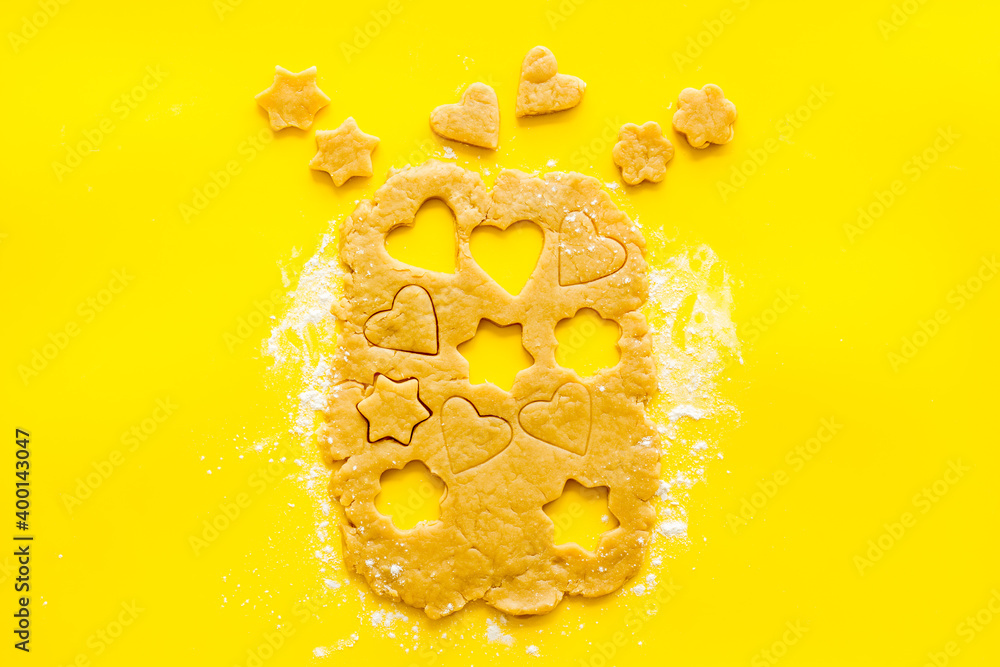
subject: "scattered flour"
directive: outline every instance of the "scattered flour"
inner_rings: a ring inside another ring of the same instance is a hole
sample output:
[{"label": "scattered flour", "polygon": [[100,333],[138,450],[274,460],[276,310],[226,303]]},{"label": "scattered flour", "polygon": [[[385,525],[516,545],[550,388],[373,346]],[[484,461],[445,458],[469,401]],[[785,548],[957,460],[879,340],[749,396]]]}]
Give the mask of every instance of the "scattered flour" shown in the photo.
[{"label": "scattered flour", "polygon": [[[740,346],[732,316],[733,303],[729,276],[710,248],[701,246],[662,259],[651,253],[650,264],[657,267],[650,270],[650,296],[646,311],[653,334],[653,353],[656,360],[660,393],[651,406],[665,452],[661,465],[662,480],[656,494],[660,502],[657,535],[665,540],[654,544],[653,555],[662,565],[662,558],[690,545],[686,529],[690,487],[705,479],[707,463],[723,458],[717,446],[703,435],[705,429],[738,421],[738,412],[717,391],[717,383],[731,363],[741,364]],[[666,245],[659,231],[646,232],[651,246]]]},{"label": "scattered flour", "polygon": [[371,613],[370,620],[372,627],[391,628],[397,621],[406,621],[407,617],[403,614],[399,612],[386,612],[377,610]]},{"label": "scattered flour", "polygon": [[657,529],[659,533],[666,537],[687,537],[687,525],[684,521],[669,520],[661,522]]},{"label": "scattered flour", "polygon": [[668,414],[668,418],[671,422],[675,422],[682,417],[689,417],[695,420],[700,420],[706,416],[706,411],[689,405],[683,405],[673,408]]},{"label": "scattered flour", "polygon": [[492,618],[488,618],[487,621],[486,638],[491,643],[500,643],[506,646],[511,646],[514,642],[514,638],[509,634],[505,634]]},{"label": "scattered flour", "polygon": [[327,657],[330,653],[353,647],[359,639],[359,634],[356,632],[351,634],[348,638],[342,639],[330,646],[321,646],[313,648],[313,655],[316,657]]}]

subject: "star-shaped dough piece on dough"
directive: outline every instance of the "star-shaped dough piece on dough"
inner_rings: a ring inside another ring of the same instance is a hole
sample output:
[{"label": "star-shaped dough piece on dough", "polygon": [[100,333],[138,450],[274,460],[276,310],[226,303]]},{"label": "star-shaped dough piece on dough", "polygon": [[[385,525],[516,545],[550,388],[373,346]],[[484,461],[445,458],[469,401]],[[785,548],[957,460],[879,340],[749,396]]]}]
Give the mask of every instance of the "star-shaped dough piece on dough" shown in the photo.
[{"label": "star-shaped dough piece on dough", "polygon": [[737,110],[733,103],[726,98],[721,88],[713,84],[707,84],[702,89],[686,88],[679,94],[679,109],[673,114],[673,128],[686,135],[689,143],[695,148],[706,148],[710,143],[719,144],[728,143],[734,137],[733,124],[737,117]]},{"label": "star-shaped dough piece on dough", "polygon": [[330,102],[330,98],[321,91],[316,84],[317,70],[315,66],[298,73],[293,73],[277,65],[273,82],[271,86],[257,95],[255,99],[260,106],[267,110],[271,127],[276,131],[292,126],[302,129],[310,128],[316,113]]},{"label": "star-shaped dough piece on dough", "polygon": [[379,138],[362,132],[353,118],[349,117],[335,130],[320,130],[316,132],[317,152],[310,162],[310,169],[325,171],[330,174],[336,186],[340,186],[354,176],[370,177],[373,173],[371,158],[371,154],[380,142]]},{"label": "star-shaped dough piece on dough", "polygon": [[418,398],[418,380],[413,378],[397,382],[379,373],[376,377],[372,393],[358,403],[357,408],[368,422],[368,441],[373,442],[389,437],[405,445],[409,445],[414,427],[429,418],[431,414]]}]

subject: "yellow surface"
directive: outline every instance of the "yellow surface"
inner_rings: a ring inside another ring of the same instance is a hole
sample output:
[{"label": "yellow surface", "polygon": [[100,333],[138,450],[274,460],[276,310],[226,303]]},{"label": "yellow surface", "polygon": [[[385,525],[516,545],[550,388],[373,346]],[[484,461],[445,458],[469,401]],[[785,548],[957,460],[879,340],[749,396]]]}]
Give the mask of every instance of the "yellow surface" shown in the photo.
[{"label": "yellow surface", "polygon": [[[1000,246],[996,176],[1000,6],[984,2],[708,3],[557,1],[492,3],[407,1],[285,3],[225,0],[169,4],[10,0],[3,8],[4,213],[0,227],[4,368],[2,387],[4,544],[11,544],[15,427],[32,433],[32,650],[29,657],[12,648],[12,549],[2,548],[3,665],[246,665],[283,623],[288,635],[262,664],[449,664],[920,665],[931,659],[981,666],[1000,656],[1000,618],[988,611],[969,624],[1000,587],[998,572],[997,331],[1000,281],[977,281]],[[669,128],[671,106],[682,87],[718,83],[740,111],[733,143],[696,152],[670,131],[677,152],[663,183],[614,193],[647,230],[664,229],[650,245],[661,259],[682,245],[710,244],[733,276],[745,365],[732,367],[723,388],[742,418],[690,496],[690,549],[665,564],[656,595],[568,601],[548,617],[509,621],[515,645],[483,644],[484,606],[432,625],[410,613],[393,641],[366,619],[371,609],[398,609],[367,596],[365,619],[335,558],[324,574],[313,554],[317,504],[294,477],[295,440],[288,432],[297,378],[272,377],[261,349],[268,314],[285,306],[279,262],[292,274],[313,253],[326,226],[379,186],[387,170],[441,151],[428,126],[428,112],[478,79],[496,87],[503,112],[499,153],[454,145],[463,166],[544,169],[548,160],[616,182],[610,147],[621,123],[654,120]],[[268,86],[276,63],[296,71],[315,64],[331,105],[318,113],[314,129],[334,128],[349,115],[382,140],[374,155],[375,176],[334,189],[327,174],[309,171],[313,134],[291,129],[272,137],[254,95]],[[553,49],[562,70],[589,83],[581,106],[561,114],[516,122],[512,111],[521,58],[539,42]],[[227,511],[235,518],[196,555],[188,539]],[[311,653],[357,632],[357,643],[322,660]],[[319,606],[324,575],[346,582]],[[870,539],[889,547],[862,573]],[[744,501],[759,505],[745,525],[734,522]],[[642,616],[643,604],[659,598],[658,614]],[[420,641],[402,635],[419,623]],[[969,467],[959,478],[948,462]]]}]

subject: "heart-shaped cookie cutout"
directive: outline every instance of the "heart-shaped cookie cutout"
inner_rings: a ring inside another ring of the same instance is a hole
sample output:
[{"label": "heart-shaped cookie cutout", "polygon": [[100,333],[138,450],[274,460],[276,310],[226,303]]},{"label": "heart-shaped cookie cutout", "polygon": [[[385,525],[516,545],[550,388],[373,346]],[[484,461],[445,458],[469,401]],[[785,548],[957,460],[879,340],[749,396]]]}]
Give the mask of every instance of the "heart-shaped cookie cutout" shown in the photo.
[{"label": "heart-shaped cookie cutout", "polygon": [[591,426],[591,400],[587,388],[582,384],[571,382],[561,386],[550,401],[538,401],[527,404],[521,411],[519,417],[520,424],[526,433],[544,442],[580,455],[585,453],[588,445]]},{"label": "heart-shaped cookie cutout", "polygon": [[544,234],[537,224],[528,220],[521,220],[510,225],[505,229],[481,223],[471,231],[469,242],[469,248],[477,264],[511,295],[516,296],[520,293],[533,273],[544,246]]},{"label": "heart-shaped cookie cutout", "polygon": [[458,474],[488,461],[505,449],[512,440],[512,429],[507,421],[497,416],[481,415],[472,403],[461,397],[450,397],[443,405],[441,415],[442,430],[452,470]]},{"label": "heart-shaped cookie cutout", "polygon": [[438,349],[437,330],[437,322],[432,300],[426,290],[416,285],[407,285],[397,292],[390,309],[376,313],[369,318],[365,326],[365,335],[369,342],[378,347],[425,354],[436,354]]},{"label": "heart-shaped cookie cutout", "polygon": [[559,232],[559,283],[566,286],[590,282],[610,275],[624,266],[627,254],[624,246],[618,240],[600,235],[590,217],[582,212],[576,211],[568,214],[564,219]]},{"label": "heart-shaped cookie cutout", "polygon": [[582,99],[587,84],[577,77],[558,73],[557,61],[550,50],[542,46],[536,46],[528,52],[522,64],[515,114],[519,117],[551,113],[575,107]]},{"label": "heart-shaped cookie cutout", "polygon": [[494,89],[484,83],[474,83],[465,90],[459,103],[439,106],[430,113],[430,124],[432,131],[444,138],[484,148],[496,149],[498,145],[500,116],[498,100]]}]

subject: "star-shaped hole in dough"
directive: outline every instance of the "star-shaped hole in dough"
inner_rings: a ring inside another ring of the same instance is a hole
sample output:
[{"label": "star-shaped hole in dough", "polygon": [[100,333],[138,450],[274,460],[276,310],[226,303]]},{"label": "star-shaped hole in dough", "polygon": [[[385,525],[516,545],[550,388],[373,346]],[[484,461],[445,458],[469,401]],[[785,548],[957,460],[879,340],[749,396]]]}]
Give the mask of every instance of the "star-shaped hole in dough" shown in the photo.
[{"label": "star-shaped hole in dough", "polygon": [[696,148],[706,148],[710,143],[721,144],[729,143],[734,136],[733,125],[738,115],[735,105],[726,98],[721,88],[713,84],[707,84],[700,90],[686,87],[679,95],[679,107],[673,117],[673,128],[686,135],[690,145]]},{"label": "star-shaped hole in dough", "polygon": [[666,164],[672,159],[674,152],[671,142],[665,138],[658,123],[650,121],[640,126],[630,123],[624,124],[620,129],[618,140],[613,149],[613,160],[621,169],[623,180],[630,185],[636,185],[646,180],[656,183],[662,180],[666,172]]},{"label": "star-shaped hole in dough", "polygon": [[385,438],[391,438],[405,445],[409,444],[415,427],[430,417],[431,413],[418,398],[419,381],[413,377],[399,382],[377,373],[372,392],[357,404],[358,409],[368,422],[368,442],[376,442]]},{"label": "star-shaped hole in dough", "polygon": [[293,73],[277,65],[273,82],[271,86],[257,95],[255,99],[260,106],[267,110],[271,127],[276,131],[292,126],[305,130],[310,127],[317,112],[329,103],[330,99],[316,85],[317,68],[313,66],[299,73]]},{"label": "star-shaped hole in dough", "polygon": [[335,130],[320,130],[316,132],[317,152],[310,162],[311,169],[329,172],[335,185],[339,187],[353,176],[371,177],[373,173],[371,153],[379,145],[379,138],[362,132],[353,118],[349,117]]}]

